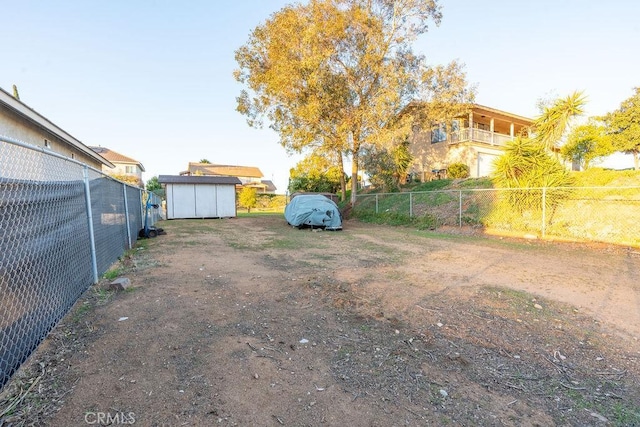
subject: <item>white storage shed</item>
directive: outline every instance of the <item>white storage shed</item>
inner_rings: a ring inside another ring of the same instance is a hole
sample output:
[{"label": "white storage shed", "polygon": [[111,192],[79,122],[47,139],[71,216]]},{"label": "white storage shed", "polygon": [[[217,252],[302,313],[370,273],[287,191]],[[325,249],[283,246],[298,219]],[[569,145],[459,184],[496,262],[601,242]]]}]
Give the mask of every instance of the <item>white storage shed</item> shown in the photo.
[{"label": "white storage shed", "polygon": [[160,175],[157,181],[165,186],[166,196],[166,211],[167,219],[210,218],[237,217],[236,200],[236,185],[240,185],[241,181],[235,177],[213,176],[180,176]]}]

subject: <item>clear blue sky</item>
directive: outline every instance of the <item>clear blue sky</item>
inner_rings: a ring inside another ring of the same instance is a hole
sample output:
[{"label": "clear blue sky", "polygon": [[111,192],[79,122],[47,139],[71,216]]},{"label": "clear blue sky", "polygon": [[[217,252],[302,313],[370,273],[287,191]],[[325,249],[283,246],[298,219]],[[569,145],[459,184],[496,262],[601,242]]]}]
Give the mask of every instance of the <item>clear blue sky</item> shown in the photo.
[{"label": "clear blue sky", "polygon": [[[248,128],[244,117],[235,111],[235,99],[242,87],[231,77],[236,65],[233,52],[248,40],[249,32],[288,2],[283,0],[199,0],[185,1],[163,0],[62,0],[58,1],[0,0],[3,18],[1,50],[0,87],[10,92],[13,84],[17,84],[22,100],[87,145],[101,145],[141,161],[147,170],[144,179],[161,174],[176,174],[186,169],[188,162],[206,158],[215,163],[256,166],[284,192],[290,169],[300,158],[287,156],[273,130]],[[575,90],[583,90],[589,98],[588,115],[599,115],[615,109],[640,85],[639,25],[640,3],[626,0],[594,1],[589,0],[483,1],[442,0],[444,19],[413,46],[434,65],[457,59],[465,64],[469,81],[478,85],[477,103],[527,116],[536,116],[536,100],[550,96],[565,96]]]}]

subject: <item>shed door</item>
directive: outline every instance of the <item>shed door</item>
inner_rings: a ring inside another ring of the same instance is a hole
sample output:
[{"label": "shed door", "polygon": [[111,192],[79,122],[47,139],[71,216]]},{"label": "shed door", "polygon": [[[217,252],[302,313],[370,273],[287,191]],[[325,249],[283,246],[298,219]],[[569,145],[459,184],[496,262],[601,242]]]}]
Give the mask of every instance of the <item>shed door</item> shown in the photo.
[{"label": "shed door", "polygon": [[487,177],[492,173],[493,169],[493,165],[498,156],[492,154],[482,153],[478,153],[478,164],[477,173],[478,171],[477,177]]},{"label": "shed door", "polygon": [[236,191],[235,185],[219,185],[217,195],[218,207],[218,217],[236,217]]},{"label": "shed door", "polygon": [[217,197],[216,193],[217,187],[216,185],[196,185],[195,187],[196,201],[195,199],[196,204],[195,211],[196,217],[201,218],[210,218],[219,216],[217,213]]},{"label": "shed door", "polygon": [[172,184],[172,197],[171,206],[173,214],[172,218],[193,218],[195,214],[195,192],[194,185],[190,184]]}]

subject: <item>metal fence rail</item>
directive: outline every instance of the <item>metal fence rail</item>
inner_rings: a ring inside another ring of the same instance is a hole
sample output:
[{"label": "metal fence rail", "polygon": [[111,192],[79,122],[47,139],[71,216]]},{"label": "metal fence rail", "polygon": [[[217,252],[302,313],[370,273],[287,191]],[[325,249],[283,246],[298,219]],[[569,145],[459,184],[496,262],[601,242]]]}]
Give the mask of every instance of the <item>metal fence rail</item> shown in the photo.
[{"label": "metal fence rail", "polygon": [[445,226],[475,226],[493,230],[519,234],[531,234],[541,238],[563,238],[581,241],[593,241],[636,246],[640,246],[640,186],[628,187],[580,187],[501,189],[471,189],[371,194],[358,195],[354,211],[361,214],[408,217],[421,220],[426,223],[433,224],[433,228]]},{"label": "metal fence rail", "polygon": [[[0,389],[67,312],[86,289],[98,279],[126,250],[134,245],[143,223],[143,191],[108,177],[100,172],[78,162],[36,147],[0,135]],[[158,219],[150,215],[150,225]]]}]

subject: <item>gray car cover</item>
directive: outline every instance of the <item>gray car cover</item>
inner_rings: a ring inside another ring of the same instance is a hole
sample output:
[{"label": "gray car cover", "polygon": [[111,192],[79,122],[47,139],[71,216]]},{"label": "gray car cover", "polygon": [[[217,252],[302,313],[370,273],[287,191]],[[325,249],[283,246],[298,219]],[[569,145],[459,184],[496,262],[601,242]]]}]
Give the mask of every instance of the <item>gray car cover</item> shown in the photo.
[{"label": "gray car cover", "polygon": [[298,195],[292,199],[285,209],[284,215],[288,223],[295,227],[302,227],[323,228],[327,230],[338,230],[342,229],[341,215],[337,206],[333,201],[322,195]]}]

